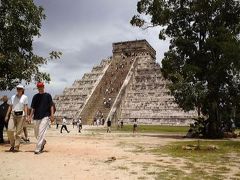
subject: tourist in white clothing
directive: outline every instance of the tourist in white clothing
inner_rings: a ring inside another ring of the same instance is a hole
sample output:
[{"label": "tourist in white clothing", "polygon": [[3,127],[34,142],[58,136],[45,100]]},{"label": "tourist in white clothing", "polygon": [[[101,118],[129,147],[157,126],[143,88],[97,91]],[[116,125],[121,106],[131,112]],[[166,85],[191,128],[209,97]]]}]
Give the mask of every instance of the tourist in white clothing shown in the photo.
[{"label": "tourist in white clothing", "polygon": [[[19,150],[20,145],[21,135],[23,128],[23,123],[29,119],[25,116],[27,116],[28,104],[28,98],[25,94],[24,96],[24,87],[23,85],[19,85],[15,88],[17,88],[17,94],[12,96],[11,98],[10,105],[7,112],[5,119],[7,121],[10,114],[11,112],[10,120],[9,118],[8,130],[7,132],[11,147],[9,151],[14,152],[18,152]],[[15,131],[15,136],[14,134]]]},{"label": "tourist in white clothing", "polygon": [[61,131],[60,129],[60,133],[62,133],[63,127],[67,132],[68,133],[71,131],[68,131],[67,126],[67,122],[66,117],[63,117]]}]

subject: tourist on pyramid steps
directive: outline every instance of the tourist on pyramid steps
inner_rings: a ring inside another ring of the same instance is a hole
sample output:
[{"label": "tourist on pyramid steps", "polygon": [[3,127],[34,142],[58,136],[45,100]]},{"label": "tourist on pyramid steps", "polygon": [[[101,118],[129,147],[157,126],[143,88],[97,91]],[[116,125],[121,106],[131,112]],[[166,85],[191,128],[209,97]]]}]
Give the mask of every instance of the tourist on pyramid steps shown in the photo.
[{"label": "tourist on pyramid steps", "polygon": [[111,133],[111,122],[110,118],[108,118],[107,123],[107,133]]},{"label": "tourist on pyramid steps", "polygon": [[105,94],[108,94],[109,90],[107,89],[106,88]]},{"label": "tourist on pyramid steps", "polygon": [[137,118],[134,119],[133,128],[133,133],[136,133],[137,131],[138,124],[137,123]]},{"label": "tourist on pyramid steps", "polygon": [[4,143],[3,133],[4,125],[7,130],[8,124],[9,116],[6,122],[5,119],[9,106],[8,101],[8,97],[6,96],[4,96],[0,99],[4,102],[0,105],[0,143]]},{"label": "tourist on pyramid steps", "polygon": [[103,105],[106,106],[106,98],[103,98]]},{"label": "tourist on pyramid steps", "polygon": [[81,133],[82,127],[82,122],[81,117],[80,117],[77,122],[78,130],[79,133]]},{"label": "tourist on pyramid steps", "polygon": [[[23,122],[27,120],[28,120],[26,116],[27,116],[28,104],[28,98],[25,94],[24,96],[24,87],[23,85],[19,85],[15,88],[17,88],[17,94],[12,96],[11,98],[10,105],[7,112],[5,119],[7,122],[8,118],[9,120],[8,129],[7,132],[11,147],[9,151],[14,152],[18,152],[20,147],[21,135],[23,127]],[[9,119],[9,115],[11,114],[10,119]],[[15,131],[15,136],[14,134]]]},{"label": "tourist on pyramid steps", "polygon": [[106,109],[107,108],[110,108],[111,106],[111,98],[108,98],[108,99],[105,104]]},{"label": "tourist on pyramid steps", "polygon": [[34,95],[32,101],[31,106],[32,110],[30,115],[30,119],[31,121],[33,117],[34,131],[34,133],[37,140],[36,145],[35,151],[34,152],[35,154],[39,154],[43,152],[46,143],[45,136],[50,123],[51,122],[49,121],[54,122],[54,108],[53,104],[52,97],[50,94],[45,92],[44,88],[44,84],[43,82],[39,82],[38,84],[37,82],[38,93]]},{"label": "tourist on pyramid steps", "polygon": [[67,133],[71,132],[69,130],[68,132],[67,125],[66,117],[64,117],[62,121],[62,126],[60,132],[61,134],[63,129],[64,128],[67,132]]}]

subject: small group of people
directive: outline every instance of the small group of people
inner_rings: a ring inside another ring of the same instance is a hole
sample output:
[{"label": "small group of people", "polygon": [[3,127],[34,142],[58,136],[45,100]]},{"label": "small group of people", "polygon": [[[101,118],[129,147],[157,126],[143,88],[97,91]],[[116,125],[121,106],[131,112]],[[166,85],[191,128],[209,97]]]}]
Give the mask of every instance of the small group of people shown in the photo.
[{"label": "small group of people", "polygon": [[75,125],[77,126],[79,134],[80,132],[81,134],[82,125],[82,121],[81,117],[78,119],[73,119],[72,121],[73,129]]},{"label": "small group of people", "polygon": [[105,97],[103,100],[103,104],[105,108],[110,108],[112,103],[112,99],[110,98],[106,99]]},{"label": "small group of people", "polygon": [[[79,119],[75,120],[73,119],[72,121],[73,129],[75,125],[78,127],[78,133],[81,133],[82,127],[82,123],[81,116]],[[60,131],[61,134],[64,128],[66,132],[69,133],[71,132],[67,129],[67,123],[68,125],[67,118],[68,117],[63,117],[62,121],[62,125]],[[58,123],[57,125],[57,130],[58,128]]]},{"label": "small group of people", "polygon": [[118,120],[117,126],[118,130],[120,127],[122,130],[123,126],[123,120]]},{"label": "small group of people", "polygon": [[[134,118],[133,123],[133,133],[134,135],[137,131],[138,125],[137,118]],[[112,122],[110,118],[108,118],[107,123],[107,133],[111,133],[111,128]],[[119,125],[122,130],[123,126],[123,120],[121,120],[119,124],[119,120],[118,123],[117,127],[118,126],[119,129]]]},{"label": "small group of people", "polygon": [[97,126],[104,125],[105,121],[103,114],[101,111],[98,111],[95,115],[93,119],[92,125],[95,126]]},{"label": "small group of people", "polygon": [[[43,152],[46,142],[47,142],[45,138],[46,132],[50,124],[50,120],[52,123],[54,120],[54,104],[51,95],[48,93],[46,93],[44,87],[45,87],[43,82],[38,82],[37,85],[38,93],[34,95],[31,104],[31,110],[29,114],[28,101],[28,97],[24,94],[25,88],[23,85],[19,84],[16,88],[16,94],[11,97],[8,107],[4,104],[1,108],[5,111],[5,117],[1,117],[1,124],[3,123],[2,120],[4,118],[5,123],[8,122],[7,133],[8,138],[10,142],[10,147],[9,152],[18,152],[20,149],[21,135],[24,130],[24,126],[28,123],[33,122],[34,126],[34,133],[37,140],[35,149],[34,153],[39,154]],[[0,137],[2,141],[3,141],[3,137]],[[7,101],[3,102],[7,103]],[[2,131],[2,125],[1,128]]]}]

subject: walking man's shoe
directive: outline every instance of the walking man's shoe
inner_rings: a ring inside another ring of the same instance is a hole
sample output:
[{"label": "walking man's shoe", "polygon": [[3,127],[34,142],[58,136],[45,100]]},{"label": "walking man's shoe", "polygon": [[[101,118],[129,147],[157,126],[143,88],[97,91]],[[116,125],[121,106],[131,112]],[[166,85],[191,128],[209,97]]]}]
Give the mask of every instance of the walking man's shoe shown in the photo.
[{"label": "walking man's shoe", "polygon": [[14,152],[19,152],[19,146],[16,146],[13,151]]},{"label": "walking man's shoe", "polygon": [[9,150],[9,152],[14,152],[14,147],[11,147]]},{"label": "walking man's shoe", "polygon": [[44,149],[45,143],[46,145],[46,140],[44,138],[42,146],[40,150],[41,153]]},{"label": "walking man's shoe", "polygon": [[35,151],[34,154],[37,154],[35,155],[42,153],[39,151]]}]

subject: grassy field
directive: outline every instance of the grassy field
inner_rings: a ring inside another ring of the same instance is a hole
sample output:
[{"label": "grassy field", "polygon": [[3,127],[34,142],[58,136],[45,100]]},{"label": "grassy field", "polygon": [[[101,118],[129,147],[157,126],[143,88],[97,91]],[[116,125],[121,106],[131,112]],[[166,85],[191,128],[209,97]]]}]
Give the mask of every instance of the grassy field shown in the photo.
[{"label": "grassy field", "polygon": [[[187,133],[187,132],[189,128],[190,127],[176,126],[169,126],[153,125],[141,125],[139,126],[138,127],[138,132],[145,133]],[[133,127],[131,126],[133,125],[125,125],[122,129],[118,129],[116,130],[121,131],[132,132]]]},{"label": "grassy field", "polygon": [[[182,126],[171,126],[153,125],[139,125],[137,129],[137,132],[140,133],[163,133],[182,134],[186,134],[189,128],[190,127]],[[122,129],[120,128],[115,127],[115,126],[111,128],[112,132],[122,132],[131,133],[133,129],[133,126],[131,125],[124,125]],[[105,132],[106,130],[106,128],[97,128],[97,127],[93,129],[88,129],[91,131],[101,132]]]},{"label": "grassy field", "polygon": [[[225,179],[230,174],[232,178],[230,179],[240,179],[240,173],[239,169],[240,159],[240,142],[238,141],[224,140],[220,141],[200,140],[200,150],[184,150],[184,148],[182,147],[198,145],[198,141],[187,141],[177,142],[171,143],[163,147],[159,148],[154,148],[150,150],[150,152],[160,157],[165,155],[169,157],[176,158],[176,162],[179,158],[184,159],[185,165],[181,169],[177,169],[173,166],[166,166],[164,170],[157,173],[158,175],[156,179],[165,179],[164,177],[169,177],[167,179],[211,179],[209,180]],[[218,149],[209,149],[210,146],[214,146]]]},{"label": "grassy field", "polygon": [[[168,154],[173,157],[179,157],[188,159],[195,162],[207,162],[211,163],[213,162],[222,161],[220,160],[226,161],[226,159],[224,159],[224,155],[231,153],[240,154],[240,142],[238,141],[224,140],[215,141],[205,140],[200,140],[199,142],[200,146],[200,150],[184,150],[183,147],[186,146],[196,146],[198,145],[198,141],[189,141],[175,142],[163,147],[163,148],[156,149],[150,150],[154,153],[159,154]],[[215,150],[209,149],[210,146],[214,146],[218,149]]]}]

